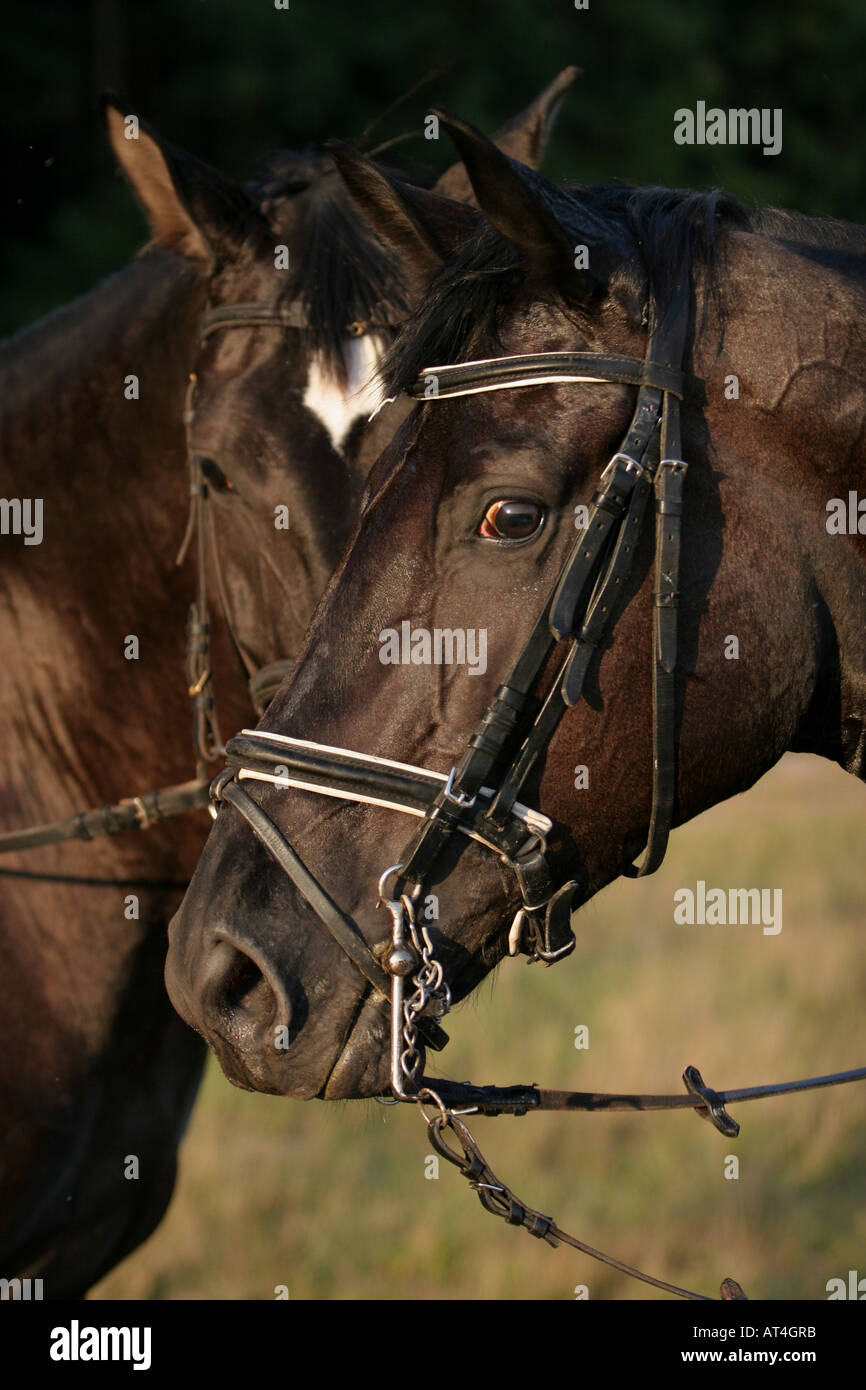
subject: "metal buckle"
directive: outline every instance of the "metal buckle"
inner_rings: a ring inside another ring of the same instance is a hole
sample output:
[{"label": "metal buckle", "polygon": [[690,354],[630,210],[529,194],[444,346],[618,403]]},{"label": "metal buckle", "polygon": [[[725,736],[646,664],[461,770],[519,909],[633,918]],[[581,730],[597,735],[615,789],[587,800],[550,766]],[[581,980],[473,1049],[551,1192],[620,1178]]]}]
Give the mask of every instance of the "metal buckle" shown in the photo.
[{"label": "metal buckle", "polygon": [[572,952],[576,946],[576,941],[573,935],[572,939],[556,951],[544,951],[536,946],[536,956],[545,966],[549,966],[564,958]]},{"label": "metal buckle", "polygon": [[726,1137],[737,1137],[740,1131],[740,1125],[727,1112],[720,1096],[714,1089],[706,1085],[698,1069],[691,1065],[686,1067],[683,1073],[683,1081],[689,1093],[704,1100],[706,1107],[696,1107],[696,1113],[711,1123]]},{"label": "metal buckle", "polygon": [[647,468],[643,463],[622,452],[617,452],[611,458],[603,472],[600,479],[601,484],[606,482],[618,463],[624,465],[627,472],[640,476],[647,473]]},{"label": "metal buckle", "polygon": [[235,772],[229,768],[223,768],[212,780],[209,787],[209,808],[213,819],[216,819],[218,806],[222,799],[222,791],[228,782],[235,780]]},{"label": "metal buckle", "polygon": [[444,797],[462,809],[469,809],[475,805],[476,800],[476,796],[468,797],[460,791],[456,796],[452,790],[457,770],[456,765],[450,770],[443,792]]}]

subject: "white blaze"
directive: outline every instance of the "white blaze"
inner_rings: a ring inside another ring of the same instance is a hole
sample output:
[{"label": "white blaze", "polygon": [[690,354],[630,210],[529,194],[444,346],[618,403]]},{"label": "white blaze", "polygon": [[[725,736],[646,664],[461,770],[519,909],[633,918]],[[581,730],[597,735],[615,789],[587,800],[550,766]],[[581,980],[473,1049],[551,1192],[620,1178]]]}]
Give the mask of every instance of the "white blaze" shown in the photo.
[{"label": "white blaze", "polygon": [[336,382],[319,354],[310,362],[304,405],[318,417],[327,429],[335,448],[341,449],[354,422],[361,416],[368,417],[382,401],[382,387],[375,375],[383,350],[382,340],[373,334],[360,337],[348,337],[344,340],[343,353],[347,371],[347,381],[345,388]]}]

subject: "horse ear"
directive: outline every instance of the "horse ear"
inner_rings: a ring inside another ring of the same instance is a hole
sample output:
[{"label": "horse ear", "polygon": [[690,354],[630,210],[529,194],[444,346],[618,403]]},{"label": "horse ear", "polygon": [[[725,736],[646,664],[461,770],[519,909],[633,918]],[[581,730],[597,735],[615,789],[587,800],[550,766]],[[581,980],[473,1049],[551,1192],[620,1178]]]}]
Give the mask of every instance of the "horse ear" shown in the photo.
[{"label": "horse ear", "polygon": [[[500,234],[522,251],[526,259],[554,280],[568,297],[586,302],[599,296],[607,277],[580,263],[581,258],[551,206],[552,200],[563,195],[539,175],[512,160],[474,126],[441,109],[435,109],[435,113],[453,140],[465,168],[481,212]],[[598,261],[604,255],[605,237],[601,225],[597,228],[588,227],[580,237],[591,263],[594,250]]]},{"label": "horse ear", "polygon": [[425,290],[444,259],[471,234],[481,220],[476,210],[432,191],[418,188],[394,177],[350,146],[340,141],[330,140],[326,144],[353,199],[374,230],[401,257],[411,288],[419,295]]},{"label": "horse ear", "polygon": [[[493,143],[505,154],[523,164],[535,169],[539,167],[558,112],[566,92],[583,70],[575,66],[569,66],[562,71],[526,108],[502,127],[492,138]],[[435,185],[435,190],[443,195],[465,202],[474,202],[474,193],[464,165],[458,161],[442,175]]]},{"label": "horse ear", "polygon": [[102,99],[109,139],[119,165],[145,211],[156,243],[198,264],[212,266],[220,256],[240,243],[256,210],[239,186],[210,166],[169,143],[137,117],[126,116],[114,96],[106,95]]}]

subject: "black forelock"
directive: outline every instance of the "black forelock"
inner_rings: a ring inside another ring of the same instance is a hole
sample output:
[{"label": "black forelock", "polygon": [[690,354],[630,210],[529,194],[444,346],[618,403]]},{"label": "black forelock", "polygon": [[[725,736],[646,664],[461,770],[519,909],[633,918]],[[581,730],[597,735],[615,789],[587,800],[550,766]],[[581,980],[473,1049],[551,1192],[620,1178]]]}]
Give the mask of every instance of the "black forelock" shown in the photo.
[{"label": "black forelock", "polygon": [[[359,323],[379,325],[386,341],[391,343],[400,324],[410,315],[409,293],[398,258],[378,237],[354,204],[328,153],[312,148],[301,152],[282,152],[271,157],[265,175],[247,185],[247,194],[265,213],[282,200],[307,194],[300,255],[295,257],[280,301],[300,300],[307,314],[310,351],[321,354],[338,380],[345,380],[344,342],[348,326]],[[427,180],[415,170],[411,177],[420,184]]]}]

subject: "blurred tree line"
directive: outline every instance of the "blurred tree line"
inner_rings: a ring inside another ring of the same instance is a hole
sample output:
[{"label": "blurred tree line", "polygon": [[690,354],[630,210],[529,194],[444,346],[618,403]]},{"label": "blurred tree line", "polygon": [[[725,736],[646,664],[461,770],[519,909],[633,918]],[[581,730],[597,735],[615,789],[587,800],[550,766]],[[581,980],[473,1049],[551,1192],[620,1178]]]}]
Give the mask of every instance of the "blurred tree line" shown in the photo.
[{"label": "blurred tree line", "polygon": [[[7,13],[0,63],[0,122],[6,166],[0,252],[0,332],[8,332],[79,294],[126,261],[144,239],[143,221],[116,170],[100,123],[99,94],[110,89],[169,138],[241,179],[253,175],[271,149],[300,147],[333,136],[355,139],[400,96],[431,71],[439,76],[376,126],[374,143],[410,130],[417,136],[389,156],[445,168],[451,147],[423,140],[423,116],[434,101],[445,104],[490,131],[514,113],[568,63],[581,65],[585,74],[566,99],[545,169],[555,178],[589,181],[612,178],[699,188],[722,185],[744,200],[788,205],[815,214],[866,220],[866,182],[859,148],[864,121],[865,0],[590,0],[583,10],[568,0],[289,0],[287,10],[268,0],[36,0]],[[766,158],[757,147],[675,145],[673,112],[702,100],[708,105],[782,108],[783,150]]]}]

